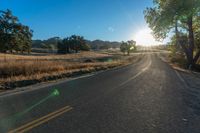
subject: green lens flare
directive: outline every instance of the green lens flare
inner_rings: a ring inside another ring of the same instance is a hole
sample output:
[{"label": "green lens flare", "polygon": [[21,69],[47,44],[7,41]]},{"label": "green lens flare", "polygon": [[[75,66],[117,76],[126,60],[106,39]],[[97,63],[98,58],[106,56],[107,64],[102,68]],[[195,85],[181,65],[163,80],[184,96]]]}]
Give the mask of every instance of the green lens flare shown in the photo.
[{"label": "green lens flare", "polygon": [[17,122],[17,120],[23,117],[23,115],[27,114],[29,112],[35,108],[41,105],[46,102],[53,97],[58,96],[60,95],[60,91],[59,93],[58,89],[54,89],[51,93],[39,101],[32,105],[28,107],[24,110],[21,112],[19,112],[17,113],[7,117],[0,120],[0,127],[1,129],[1,125],[12,125]]},{"label": "green lens flare", "polygon": [[55,96],[61,95],[60,94],[60,92],[56,89],[55,89],[52,94]]}]

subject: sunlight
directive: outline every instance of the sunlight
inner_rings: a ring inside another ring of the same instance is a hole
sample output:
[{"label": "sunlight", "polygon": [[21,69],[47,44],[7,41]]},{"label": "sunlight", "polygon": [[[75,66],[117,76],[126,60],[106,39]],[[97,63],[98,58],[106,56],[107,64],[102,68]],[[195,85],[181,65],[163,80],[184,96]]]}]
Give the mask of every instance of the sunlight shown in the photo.
[{"label": "sunlight", "polygon": [[130,50],[133,50],[134,48],[135,47],[131,47]]},{"label": "sunlight", "polygon": [[156,45],[160,44],[160,42],[156,41],[152,35],[151,33],[151,29],[148,28],[144,28],[142,29],[135,34],[133,39],[137,42],[137,45],[149,46]]}]

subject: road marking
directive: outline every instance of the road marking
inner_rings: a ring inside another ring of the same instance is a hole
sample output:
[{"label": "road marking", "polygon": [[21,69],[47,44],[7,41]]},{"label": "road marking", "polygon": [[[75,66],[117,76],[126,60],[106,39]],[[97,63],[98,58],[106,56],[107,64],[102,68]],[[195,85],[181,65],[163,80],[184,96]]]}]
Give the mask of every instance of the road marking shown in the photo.
[{"label": "road marking", "polygon": [[185,83],[185,81],[179,73],[175,70],[175,72],[178,77],[181,81]]},{"label": "road marking", "polygon": [[149,70],[147,69],[151,66],[152,62],[151,60],[148,65],[139,72],[134,76],[130,78],[124,82],[119,85],[120,86],[122,86],[126,84],[132,80],[134,80],[135,79],[147,70]]},{"label": "road marking", "polygon": [[69,106],[66,106],[58,110],[44,116],[35,120],[24,125],[16,129],[10,131],[7,133],[23,133],[32,129],[35,127],[36,127],[56,117],[60,116],[60,115],[73,109],[73,108]]}]

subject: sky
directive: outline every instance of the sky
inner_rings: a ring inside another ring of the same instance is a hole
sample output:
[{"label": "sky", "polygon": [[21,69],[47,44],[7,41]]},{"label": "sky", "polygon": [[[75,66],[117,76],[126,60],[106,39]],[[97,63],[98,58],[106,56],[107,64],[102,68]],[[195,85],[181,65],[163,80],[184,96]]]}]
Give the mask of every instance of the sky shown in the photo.
[{"label": "sky", "polygon": [[0,0],[0,10],[8,9],[12,10],[13,14],[19,18],[20,22],[24,24],[29,26],[34,32],[33,39],[46,39],[52,37],[58,36],[62,38],[75,34],[83,36],[87,39],[93,40],[98,39],[112,41],[123,41],[130,40],[134,39],[140,43],[156,43],[151,35],[151,31],[148,27],[146,23],[144,18],[143,11],[146,7],[152,6],[152,0]]}]

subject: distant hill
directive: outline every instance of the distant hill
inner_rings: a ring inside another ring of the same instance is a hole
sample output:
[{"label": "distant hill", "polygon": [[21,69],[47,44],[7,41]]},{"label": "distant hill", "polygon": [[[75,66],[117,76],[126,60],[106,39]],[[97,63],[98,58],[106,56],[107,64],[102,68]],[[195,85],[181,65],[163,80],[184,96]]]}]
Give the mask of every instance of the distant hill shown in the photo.
[{"label": "distant hill", "polygon": [[[95,41],[86,40],[86,43],[92,48],[90,49],[97,50],[104,49],[115,48],[119,48],[121,43],[120,42],[112,41],[95,40],[93,40]],[[61,41],[63,40],[58,37],[53,37],[51,38],[50,38],[46,40],[32,40],[32,48],[38,48],[51,49],[55,49],[57,48],[57,44],[60,40]]]},{"label": "distant hill", "polygon": [[58,37],[53,37],[51,38],[50,38],[46,40],[32,40],[32,48],[51,48],[49,47],[56,48],[57,47],[57,43],[60,41],[61,41],[63,40]]},{"label": "distant hill", "polygon": [[115,48],[119,48],[121,44],[120,42],[112,42],[108,41],[96,40],[92,41],[88,40],[86,41],[87,43],[91,48],[91,49],[95,50],[104,49]]}]

